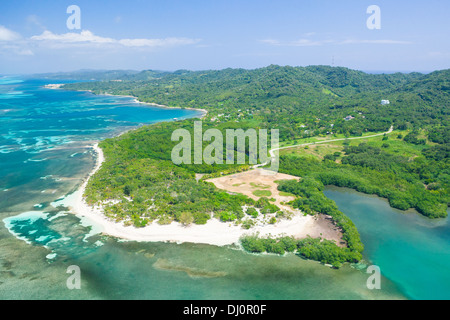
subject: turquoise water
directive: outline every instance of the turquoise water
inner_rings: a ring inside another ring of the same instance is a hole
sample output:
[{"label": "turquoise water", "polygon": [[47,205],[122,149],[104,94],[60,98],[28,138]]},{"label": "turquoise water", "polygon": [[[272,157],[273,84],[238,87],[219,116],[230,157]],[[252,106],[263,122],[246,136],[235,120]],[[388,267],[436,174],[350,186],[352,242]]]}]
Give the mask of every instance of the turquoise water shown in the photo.
[{"label": "turquoise water", "polygon": [[341,211],[350,217],[357,227],[365,247],[364,255],[366,259],[379,266],[382,274],[395,282],[406,296],[412,299],[450,299],[450,218],[434,220],[423,217],[413,210],[405,212],[391,208],[386,201],[375,196],[367,196],[352,190],[342,188],[328,187],[325,192],[326,196],[335,201]]},{"label": "turquoise water", "polygon": [[[141,105],[126,97],[96,96],[89,93],[46,89],[42,87],[47,81],[38,79],[0,78],[0,299],[396,299],[415,298],[409,287],[404,286],[400,275],[388,272],[390,261],[387,256],[385,264],[378,261],[377,244],[367,246],[367,260],[379,263],[383,274],[381,290],[369,290],[366,285],[368,275],[365,271],[366,265],[346,265],[338,270],[289,254],[285,256],[248,254],[237,248],[195,244],[147,243],[124,241],[92,232],[91,227],[64,208],[56,208],[51,204],[74,191],[93,168],[95,159],[90,146],[96,142],[142,124],[198,116],[199,112],[189,110],[163,109]],[[66,285],[67,268],[72,265],[80,266],[81,273],[81,290],[69,290]],[[396,235],[388,238],[390,243],[395,243]]]}]

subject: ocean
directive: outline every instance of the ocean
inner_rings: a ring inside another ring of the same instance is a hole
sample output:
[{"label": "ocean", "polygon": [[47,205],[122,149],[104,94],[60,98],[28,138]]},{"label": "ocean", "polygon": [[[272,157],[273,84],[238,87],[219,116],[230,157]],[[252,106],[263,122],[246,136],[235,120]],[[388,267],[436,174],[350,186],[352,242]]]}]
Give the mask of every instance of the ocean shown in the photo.
[{"label": "ocean", "polygon": [[[221,247],[203,244],[126,241],[97,233],[94,226],[72,214],[68,209],[57,205],[57,200],[63,199],[76,190],[95,165],[95,155],[90,147],[96,142],[144,124],[199,116],[201,112],[193,110],[159,108],[137,103],[131,98],[43,88],[46,83],[59,83],[52,80],[3,77],[0,83],[0,299],[225,299],[265,299],[297,300],[304,299],[404,299],[448,297],[448,286],[439,296],[434,292],[419,294],[423,289],[422,285],[406,284],[401,274],[393,271],[399,263],[377,251],[378,229],[376,225],[366,228],[355,221],[366,245],[365,260],[358,264],[347,264],[337,270],[313,261],[303,259],[296,255],[248,254],[236,246]],[[438,236],[431,239],[425,238],[431,234],[438,234],[437,227],[448,228],[448,219],[439,226],[430,228],[427,220],[421,224],[414,222],[414,228],[423,228],[430,232],[418,242],[426,248],[429,240],[443,248],[438,254],[447,253],[449,238]],[[367,282],[369,275],[366,271],[367,266],[375,262],[381,265],[381,289],[368,289]],[[441,274],[433,274],[433,279],[447,280],[448,260],[432,260],[419,265],[425,275],[437,269],[427,269],[427,263],[442,262]],[[81,289],[70,289],[67,284],[69,266],[79,266],[81,283]],[[394,217],[396,213],[389,207],[383,207],[383,219],[389,219],[392,210],[392,224],[403,228],[405,222]],[[381,237],[388,237],[392,246],[397,239],[403,243],[410,235],[382,233]],[[362,209],[358,205],[346,206],[336,200],[341,210],[352,210],[351,219]],[[371,198],[375,207],[384,205],[383,199]],[[332,198],[338,193],[347,194],[346,191],[335,190],[326,194]],[[367,199],[358,193],[350,195],[356,199]],[[413,245],[407,255],[414,255],[417,248]]]}]

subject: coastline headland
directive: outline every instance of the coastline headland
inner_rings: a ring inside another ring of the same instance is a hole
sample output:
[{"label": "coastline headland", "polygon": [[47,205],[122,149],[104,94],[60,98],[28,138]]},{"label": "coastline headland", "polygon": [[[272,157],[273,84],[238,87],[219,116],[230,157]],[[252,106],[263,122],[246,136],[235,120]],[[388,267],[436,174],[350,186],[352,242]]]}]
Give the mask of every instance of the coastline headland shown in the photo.
[{"label": "coastline headland", "polygon": [[[187,226],[175,221],[168,225],[162,225],[154,222],[144,227],[137,227],[126,225],[121,221],[117,222],[105,216],[101,206],[91,206],[87,204],[83,196],[89,180],[101,167],[106,158],[97,142],[92,147],[96,154],[96,163],[94,168],[76,191],[57,203],[70,208],[77,216],[87,221],[87,223],[93,225],[93,229],[99,232],[122,239],[137,241],[162,242],[174,242],[181,243],[186,242],[210,244],[219,246],[237,244],[242,236],[256,234],[260,236],[292,236],[298,240],[309,236],[326,238],[334,240],[338,243],[341,239],[341,234],[325,217],[305,215],[298,210],[294,210],[288,219],[281,219],[274,224],[261,223],[249,229],[245,229],[231,222],[222,222],[215,218],[209,219],[205,225],[192,224]],[[120,96],[134,99],[134,102],[162,108],[176,108],[153,103],[139,101],[135,96]],[[64,84],[47,84],[45,88],[56,89],[61,89]],[[206,109],[184,108],[203,112],[201,118],[205,117],[207,113]],[[83,90],[94,94],[91,90]],[[128,130],[119,134],[119,136],[123,134]]]},{"label": "coastline headland", "polygon": [[174,242],[181,243],[186,242],[210,244],[220,246],[235,244],[239,243],[239,239],[244,235],[251,235],[257,233],[261,236],[292,236],[299,239],[309,236],[322,236],[336,239],[336,233],[320,217],[306,216],[298,212],[289,219],[284,219],[274,224],[262,224],[247,230],[238,225],[222,222],[215,218],[211,218],[206,224],[185,226],[175,221],[168,225],[161,225],[155,222],[145,227],[138,228],[133,226],[125,226],[123,222],[116,222],[104,215],[101,206],[91,206],[87,204],[83,196],[85,190],[90,177],[94,175],[100,168],[105,159],[103,152],[96,143],[93,148],[96,154],[96,165],[88,177],[76,191],[59,203],[71,209],[74,214],[92,224],[97,231],[108,235],[127,240],[157,242]]}]

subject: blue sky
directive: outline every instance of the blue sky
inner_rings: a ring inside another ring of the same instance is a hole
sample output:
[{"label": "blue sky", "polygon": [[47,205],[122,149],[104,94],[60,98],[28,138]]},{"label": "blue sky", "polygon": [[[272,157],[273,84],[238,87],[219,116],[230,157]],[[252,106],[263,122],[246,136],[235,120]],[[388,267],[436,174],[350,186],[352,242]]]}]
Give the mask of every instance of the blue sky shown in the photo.
[{"label": "blue sky", "polygon": [[[429,71],[450,68],[450,22],[447,18],[450,13],[450,1],[440,0],[417,1],[393,0],[317,0],[275,1],[257,0],[197,0],[193,1],[103,0],[90,1],[78,0],[18,0],[0,2],[0,73],[26,73],[68,71],[83,69],[145,69],[168,70],[186,69],[195,70],[231,68],[257,68],[273,64],[299,66],[314,65],[333,65],[368,71]],[[77,5],[81,12],[81,30],[69,30],[66,22],[70,15],[66,11],[70,5]],[[365,24],[370,15],[366,11],[370,5],[377,5],[381,11],[381,29],[370,30]]]}]

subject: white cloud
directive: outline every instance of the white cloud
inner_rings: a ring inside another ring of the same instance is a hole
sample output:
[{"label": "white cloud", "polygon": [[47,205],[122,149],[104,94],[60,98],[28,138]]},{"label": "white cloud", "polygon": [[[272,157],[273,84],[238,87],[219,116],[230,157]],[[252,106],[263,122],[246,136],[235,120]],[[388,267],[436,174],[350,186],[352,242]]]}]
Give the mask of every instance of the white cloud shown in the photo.
[{"label": "white cloud", "polygon": [[357,40],[351,39],[349,40],[345,40],[338,43],[339,44],[411,44],[413,43],[408,41],[394,40],[385,39],[375,40]]},{"label": "white cloud", "polygon": [[375,40],[360,40],[356,39],[338,40],[334,40],[329,39],[323,40],[314,40],[302,38],[302,39],[291,41],[281,41],[274,39],[268,39],[260,40],[259,42],[270,45],[275,46],[294,46],[298,47],[309,46],[320,46],[329,44],[336,45],[359,44],[411,44],[413,43],[408,41],[394,40],[385,39]]},{"label": "white cloud", "polygon": [[13,41],[18,40],[21,38],[20,34],[17,33],[6,28],[5,27],[0,25],[0,41]]},{"label": "white cloud", "polygon": [[[198,39],[179,37],[172,37],[157,39],[148,39],[144,38],[136,39],[116,39],[97,35],[87,29],[80,32],[71,32],[60,34],[54,33],[48,30],[43,31],[41,34],[29,37],[23,37],[18,33],[8,29],[0,25],[0,54],[5,55],[21,57],[40,55],[49,51],[60,50],[65,53],[69,49],[72,56],[79,54],[85,55],[100,56],[105,52],[111,52],[114,54],[122,53],[126,50],[134,49],[147,51],[156,49],[190,45],[199,43],[202,40]],[[37,21],[33,15],[29,17],[30,22]]]},{"label": "white cloud", "polygon": [[265,40],[261,40],[258,42],[264,43],[270,45],[281,45],[280,41],[273,39],[263,39]]},{"label": "white cloud", "polygon": [[35,53],[31,50],[27,48],[23,48],[19,45],[3,44],[1,45],[0,46],[0,53],[7,53],[12,54],[16,56],[33,56],[34,54]]},{"label": "white cloud", "polygon": [[41,35],[37,36],[33,36],[29,39],[40,41],[52,41],[66,43],[76,43],[80,42],[97,43],[113,43],[116,41],[111,38],[106,38],[94,35],[93,33],[87,30],[84,30],[79,33],[75,33],[55,34],[50,31],[45,30]]},{"label": "white cloud", "polygon": [[31,37],[30,39],[36,41],[42,41],[63,44],[104,44],[119,45],[127,47],[162,47],[186,45],[198,43],[201,39],[181,38],[176,38],[176,37],[161,39],[116,39],[98,36],[88,30],[84,30],[79,33],[75,33],[55,34],[50,31],[45,31],[40,35]]},{"label": "white cloud", "polygon": [[31,56],[35,53],[27,47],[26,40],[22,38],[22,36],[18,33],[8,29],[5,27],[0,25],[0,54],[11,54],[15,56]]},{"label": "white cloud", "polygon": [[291,41],[281,41],[273,39],[270,39],[260,40],[260,42],[270,45],[277,46],[298,46],[296,47],[305,46],[318,46],[332,42],[329,40],[321,40],[321,41],[306,39],[302,38],[297,40]]},{"label": "white cloud", "polygon": [[322,41],[315,41],[308,39],[298,39],[300,40],[293,41],[288,44],[291,46],[317,46],[322,45],[326,42]]},{"label": "white cloud", "polygon": [[200,39],[180,38],[166,38],[164,39],[124,39],[117,41],[121,44],[125,46],[138,47],[148,46],[149,47],[161,47],[172,46],[187,45],[199,43]]}]

